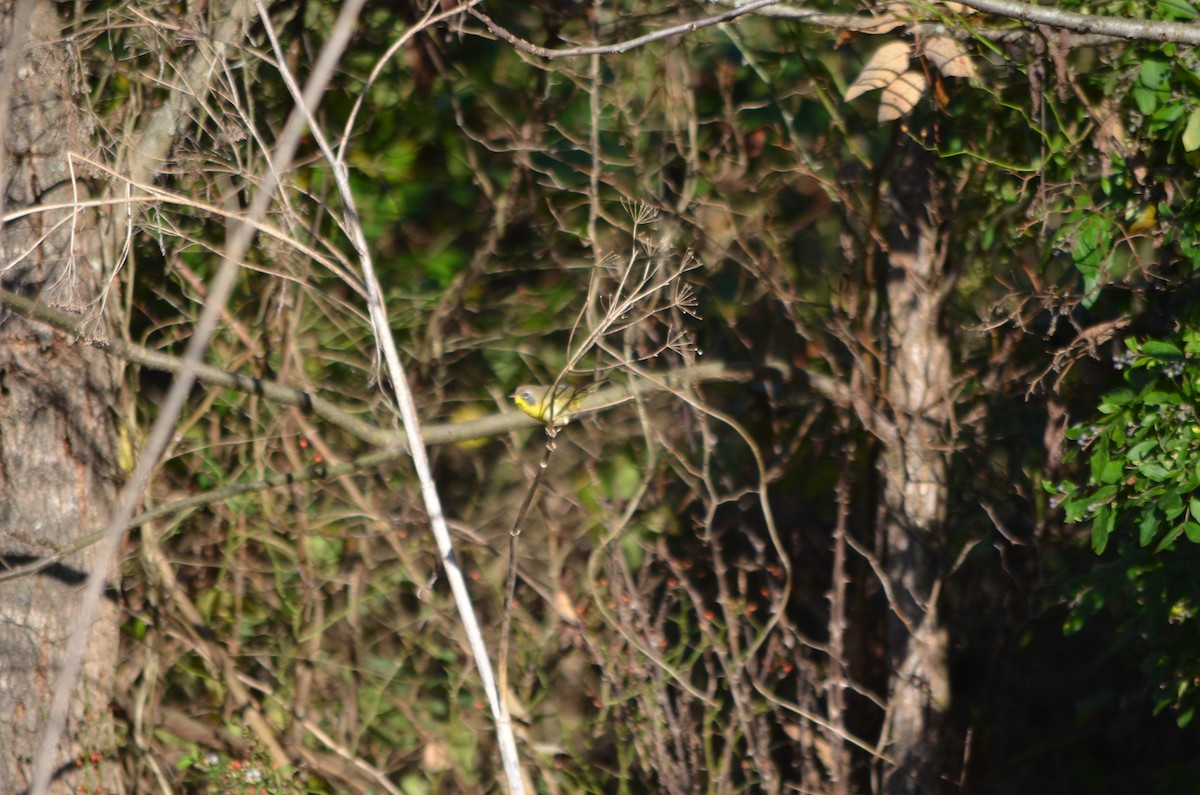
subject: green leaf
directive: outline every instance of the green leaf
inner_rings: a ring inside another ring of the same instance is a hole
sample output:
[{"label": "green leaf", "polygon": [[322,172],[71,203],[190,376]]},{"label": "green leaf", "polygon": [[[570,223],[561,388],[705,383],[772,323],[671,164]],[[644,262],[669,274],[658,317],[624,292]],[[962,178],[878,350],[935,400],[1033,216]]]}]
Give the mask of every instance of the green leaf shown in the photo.
[{"label": "green leaf", "polygon": [[1097,426],[1093,425],[1088,429],[1096,435],[1096,440],[1091,449],[1091,462],[1093,476],[1097,475],[1107,461],[1111,458],[1110,453],[1111,442],[1108,432],[1114,425],[1114,421],[1108,421]]},{"label": "green leaf", "polygon": [[1164,106],[1160,106],[1153,114],[1152,119],[1151,129],[1160,130],[1170,129],[1174,127],[1176,122],[1181,118],[1186,108],[1185,104],[1181,101],[1174,101]]},{"label": "green leaf", "polygon": [[1131,461],[1136,462],[1141,461],[1147,451],[1158,448],[1159,445],[1157,439],[1150,439],[1141,442],[1133,446],[1128,452],[1126,457]]},{"label": "green leaf", "polygon": [[1098,555],[1104,552],[1115,524],[1116,514],[1104,505],[1097,513],[1097,518],[1092,525],[1091,541],[1094,552]]},{"label": "green leaf", "polygon": [[1067,501],[1063,505],[1066,521],[1073,523],[1080,522],[1086,517],[1089,512],[1089,507],[1093,504],[1090,497],[1085,497],[1080,499]]},{"label": "green leaf", "polygon": [[1189,114],[1187,123],[1182,136],[1182,141],[1185,151],[1190,152],[1200,149],[1200,108],[1196,108]]},{"label": "green leaf", "polygon": [[1103,468],[1098,479],[1099,482],[1105,484],[1112,484],[1120,481],[1124,473],[1124,466],[1122,461],[1108,461]]},{"label": "green leaf", "polygon": [[1161,482],[1167,479],[1170,475],[1169,470],[1156,463],[1142,462],[1138,464],[1137,468],[1140,473],[1149,479],[1157,482]]},{"label": "green leaf", "polygon": [[1113,239],[1113,225],[1108,219],[1098,213],[1088,212],[1072,229],[1064,230],[1063,236],[1068,243],[1075,266],[1083,279],[1084,307],[1089,308],[1098,297],[1100,277]]},{"label": "green leaf", "polygon": [[1177,394],[1166,392],[1159,390],[1152,390],[1145,395],[1144,400],[1145,404],[1149,406],[1174,405],[1178,403],[1179,399]]},{"label": "green leaf", "polygon": [[1156,90],[1163,85],[1170,73],[1171,65],[1166,59],[1148,58],[1143,60],[1139,75],[1139,84],[1147,88]]},{"label": "green leaf", "polygon": [[1170,20],[1191,20],[1196,19],[1200,15],[1193,4],[1187,0],[1158,0],[1157,8],[1162,18]]},{"label": "green leaf", "polygon": [[1163,494],[1161,498],[1158,502],[1158,506],[1169,521],[1173,521],[1184,512],[1184,507],[1182,499],[1178,493],[1174,491],[1170,491]]},{"label": "green leaf", "polygon": [[1093,482],[1100,483],[1102,474],[1110,462],[1107,440],[1101,437],[1095,445],[1093,449],[1093,453],[1089,460],[1090,475]]},{"label": "green leaf", "polygon": [[1200,543],[1200,523],[1193,521],[1188,521],[1184,523],[1183,528],[1189,541],[1193,543]]},{"label": "green leaf", "polygon": [[1142,114],[1149,115],[1153,113],[1157,106],[1157,98],[1156,91],[1148,89],[1143,86],[1136,86],[1131,92],[1138,107]]},{"label": "green leaf", "polygon": [[1156,511],[1150,510],[1145,513],[1139,525],[1139,542],[1141,546],[1145,547],[1152,541],[1157,534],[1160,524],[1160,520]]},{"label": "green leaf", "polygon": [[1112,413],[1119,407],[1127,405],[1133,401],[1135,394],[1132,390],[1123,388],[1105,395],[1102,399],[1100,410],[1104,413]]},{"label": "green leaf", "polygon": [[645,559],[645,549],[634,534],[626,534],[619,540],[620,548],[631,571],[635,572],[639,572]]},{"label": "green leaf", "polygon": [[1161,552],[1169,547],[1183,533],[1185,529],[1183,525],[1177,525],[1171,529],[1155,547],[1155,552]]},{"label": "green leaf", "polygon": [[1164,359],[1178,360],[1183,358],[1183,352],[1175,345],[1168,342],[1156,340],[1148,340],[1141,345],[1141,352],[1145,355],[1157,358]]}]

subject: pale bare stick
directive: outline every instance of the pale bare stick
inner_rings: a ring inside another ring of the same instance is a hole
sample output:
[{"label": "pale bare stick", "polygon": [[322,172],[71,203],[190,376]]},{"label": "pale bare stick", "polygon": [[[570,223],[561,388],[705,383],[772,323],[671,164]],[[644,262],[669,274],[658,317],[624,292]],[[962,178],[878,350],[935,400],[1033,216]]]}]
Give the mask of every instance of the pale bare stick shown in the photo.
[{"label": "pale bare stick", "polygon": [[[280,73],[308,122],[311,134],[331,167],[344,210],[346,227],[362,266],[372,327],[390,379],[409,442],[409,449],[421,487],[423,499],[442,562],[485,693],[496,722],[498,744],[510,793],[521,795],[525,792],[511,722],[501,705],[501,697],[465,579],[454,555],[453,544],[430,465],[415,404],[391,330],[382,296],[382,289],[376,274],[344,163],[338,159],[304,97],[300,96],[298,86],[287,68],[281,47],[260,0],[255,0],[279,63]],[[413,34],[424,28],[419,24],[412,29]]]}]

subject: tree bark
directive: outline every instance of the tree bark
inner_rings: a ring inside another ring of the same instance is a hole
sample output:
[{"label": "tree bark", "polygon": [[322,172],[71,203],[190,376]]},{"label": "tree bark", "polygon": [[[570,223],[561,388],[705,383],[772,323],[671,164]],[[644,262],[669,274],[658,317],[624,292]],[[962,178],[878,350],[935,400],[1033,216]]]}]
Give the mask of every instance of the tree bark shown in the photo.
[{"label": "tree bark", "polygon": [[[111,364],[102,353],[0,310],[0,568],[32,562],[103,526],[112,509],[121,473],[115,462],[117,385]],[[79,607],[80,587],[93,562],[90,549],[35,576],[0,584],[0,749],[0,792],[17,793],[25,789],[58,672],[59,658]],[[20,58],[11,74],[11,99],[3,138],[5,211],[72,201],[73,187],[65,153],[83,150],[89,134],[70,87],[76,72],[58,35],[59,23],[52,4],[38,1],[21,51],[7,45],[4,56]],[[97,255],[95,226],[68,210],[30,214],[3,227],[0,286],[74,311],[89,312],[105,277]],[[101,606],[83,672],[73,697],[67,732],[57,752],[54,792],[114,791],[116,742],[108,709],[117,659],[118,615],[113,599]],[[15,6],[5,3],[0,10],[0,33],[11,45]]]},{"label": "tree bark", "polygon": [[939,621],[935,602],[940,573],[939,549],[946,519],[948,462],[951,445],[951,346],[942,321],[943,306],[954,280],[946,267],[946,247],[940,222],[942,185],[927,155],[914,145],[907,145],[899,160],[891,189],[892,214],[886,277],[886,336],[889,353],[884,383],[895,434],[884,440],[880,461],[884,511],[885,571],[889,581],[888,659],[891,670],[885,750],[898,764],[884,773],[883,789],[895,795],[933,791],[936,780],[942,721],[950,701],[946,633]]}]

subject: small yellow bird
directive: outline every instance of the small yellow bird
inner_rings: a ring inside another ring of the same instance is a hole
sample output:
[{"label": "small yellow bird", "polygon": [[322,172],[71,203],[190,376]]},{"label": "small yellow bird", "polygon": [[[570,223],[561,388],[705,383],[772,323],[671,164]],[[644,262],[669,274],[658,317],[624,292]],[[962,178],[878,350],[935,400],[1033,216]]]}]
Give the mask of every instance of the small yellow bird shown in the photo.
[{"label": "small yellow bird", "polygon": [[574,414],[578,413],[587,397],[597,388],[597,384],[576,388],[561,383],[554,391],[553,399],[551,399],[551,387],[539,385],[521,385],[509,396],[523,413],[542,423],[559,427],[567,424]]}]

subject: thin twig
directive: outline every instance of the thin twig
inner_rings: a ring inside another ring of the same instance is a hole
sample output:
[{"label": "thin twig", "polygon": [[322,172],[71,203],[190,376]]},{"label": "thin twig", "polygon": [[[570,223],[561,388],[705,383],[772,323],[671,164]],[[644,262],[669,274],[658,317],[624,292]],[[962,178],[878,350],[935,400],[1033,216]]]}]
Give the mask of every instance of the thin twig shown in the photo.
[{"label": "thin twig", "polygon": [[589,55],[617,54],[626,52],[660,40],[693,32],[697,30],[730,21],[754,12],[762,8],[781,2],[781,0],[753,0],[743,5],[720,14],[679,24],[632,39],[614,44],[554,49],[542,47],[519,37],[499,25],[478,9],[472,8],[468,12],[478,19],[496,36],[517,49],[548,60]]},{"label": "thin twig", "polygon": [[911,618],[903,611],[895,595],[891,581],[883,567],[875,556],[854,538],[851,533],[846,533],[845,538],[848,545],[867,561],[884,591],[889,607],[906,628],[911,637],[916,637],[916,629]]},{"label": "thin twig", "polygon": [[[848,449],[843,451],[840,471],[836,488],[837,518],[833,536],[834,545],[831,578],[829,632],[829,648],[832,659],[826,685],[830,723],[844,732],[846,727],[845,694],[847,678],[845,648],[847,629],[846,588],[848,581],[846,570],[846,540],[851,509],[850,497],[851,469],[857,447],[852,440]],[[847,760],[844,739],[838,732],[830,732],[832,768],[830,774],[836,792],[843,792],[847,786]]]},{"label": "thin twig", "polygon": [[[529,510],[548,469],[550,458],[555,448],[553,436],[547,439],[544,453],[538,469],[510,530],[507,567],[497,663],[497,674],[501,713],[505,721],[510,719],[507,701],[508,685],[508,670],[507,662],[510,640],[512,610],[515,602],[515,590],[518,567],[518,542]],[[551,431],[553,426],[548,426],[547,431]]]}]

